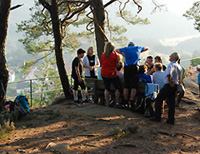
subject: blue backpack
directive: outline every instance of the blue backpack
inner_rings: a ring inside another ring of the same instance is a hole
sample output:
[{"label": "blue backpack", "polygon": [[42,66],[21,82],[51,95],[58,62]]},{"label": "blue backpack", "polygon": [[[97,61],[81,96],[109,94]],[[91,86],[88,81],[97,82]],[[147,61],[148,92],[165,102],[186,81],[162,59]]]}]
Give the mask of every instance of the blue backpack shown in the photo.
[{"label": "blue backpack", "polygon": [[22,95],[18,95],[15,99],[14,101],[16,104],[15,105],[15,109],[17,107],[18,108],[21,115],[24,116],[28,113],[30,112],[29,103],[28,102],[28,98],[26,96]]}]

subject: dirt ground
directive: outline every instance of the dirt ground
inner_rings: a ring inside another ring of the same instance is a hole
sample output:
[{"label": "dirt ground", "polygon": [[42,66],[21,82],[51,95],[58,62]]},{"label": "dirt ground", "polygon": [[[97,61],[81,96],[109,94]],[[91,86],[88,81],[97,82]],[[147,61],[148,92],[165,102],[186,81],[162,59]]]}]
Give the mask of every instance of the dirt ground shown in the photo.
[{"label": "dirt ground", "polygon": [[60,153],[46,146],[51,142],[57,144],[66,143],[70,146],[67,153],[74,154],[131,154],[135,153],[154,154],[162,154],[177,153],[181,154],[190,153],[200,153],[200,113],[198,109],[198,88],[195,82],[195,78],[186,78],[186,94],[182,101],[181,107],[176,107],[176,118],[175,125],[173,126],[166,123],[167,109],[165,111],[163,121],[159,123],[150,121],[149,119],[140,114],[123,109],[118,109],[90,103],[83,105],[74,104],[70,101],[60,102],[56,104],[35,108],[33,108],[30,114],[15,124],[15,129],[8,133],[9,138],[5,139],[0,139],[0,153],[16,154],[21,153],[28,153],[35,154],[39,153],[48,154]]}]

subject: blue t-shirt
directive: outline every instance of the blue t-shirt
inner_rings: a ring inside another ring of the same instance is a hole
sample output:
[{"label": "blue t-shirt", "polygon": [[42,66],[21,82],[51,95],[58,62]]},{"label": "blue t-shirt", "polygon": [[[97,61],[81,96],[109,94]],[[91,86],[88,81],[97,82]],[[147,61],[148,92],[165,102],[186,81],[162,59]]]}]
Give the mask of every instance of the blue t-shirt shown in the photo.
[{"label": "blue t-shirt", "polygon": [[138,64],[139,60],[140,53],[143,51],[144,51],[144,47],[134,46],[130,46],[128,47],[120,48],[119,51],[124,54],[125,59],[124,64],[124,66],[132,65],[134,64]]},{"label": "blue t-shirt", "polygon": [[143,74],[139,74],[139,82],[146,83],[152,83],[152,80],[151,75]]},{"label": "blue t-shirt", "polygon": [[198,84],[200,84],[200,73],[199,71],[198,78]]}]

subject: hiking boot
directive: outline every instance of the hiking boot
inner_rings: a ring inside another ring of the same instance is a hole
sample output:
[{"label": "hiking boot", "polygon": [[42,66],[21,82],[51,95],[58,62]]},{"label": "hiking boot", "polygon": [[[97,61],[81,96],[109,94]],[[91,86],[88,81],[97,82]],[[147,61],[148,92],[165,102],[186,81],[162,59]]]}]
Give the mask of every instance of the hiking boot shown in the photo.
[{"label": "hiking boot", "polygon": [[121,109],[122,107],[120,103],[116,103],[115,106],[116,108]]},{"label": "hiking boot", "polygon": [[82,103],[88,103],[88,102],[87,98],[86,100],[82,100]]}]

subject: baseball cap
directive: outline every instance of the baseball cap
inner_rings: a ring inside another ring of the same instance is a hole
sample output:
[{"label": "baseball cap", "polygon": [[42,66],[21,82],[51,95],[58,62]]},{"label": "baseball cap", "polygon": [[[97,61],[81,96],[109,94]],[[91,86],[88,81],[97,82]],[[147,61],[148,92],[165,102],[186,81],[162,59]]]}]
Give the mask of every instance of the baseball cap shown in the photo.
[{"label": "baseball cap", "polygon": [[128,46],[132,46],[130,45],[134,46],[134,43],[133,42],[129,42],[128,45]]}]

